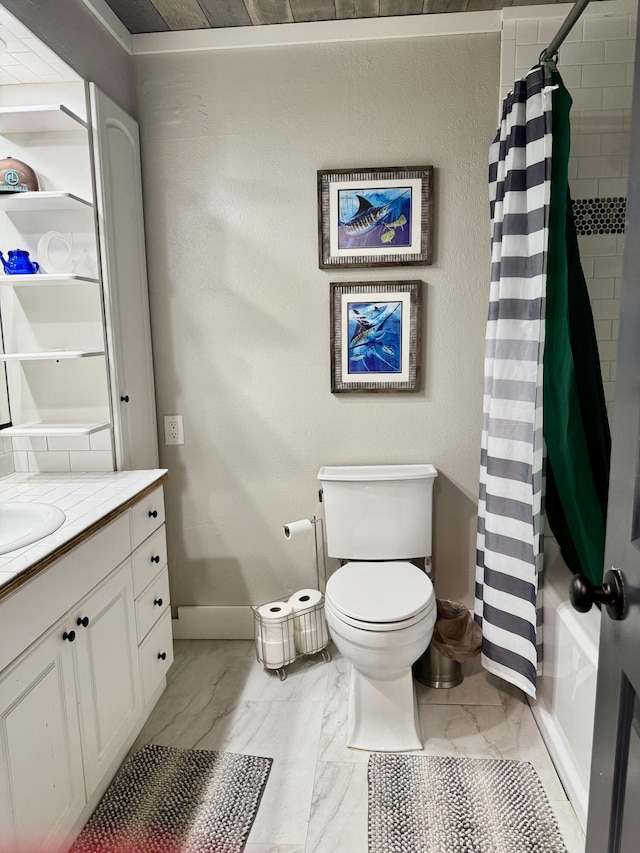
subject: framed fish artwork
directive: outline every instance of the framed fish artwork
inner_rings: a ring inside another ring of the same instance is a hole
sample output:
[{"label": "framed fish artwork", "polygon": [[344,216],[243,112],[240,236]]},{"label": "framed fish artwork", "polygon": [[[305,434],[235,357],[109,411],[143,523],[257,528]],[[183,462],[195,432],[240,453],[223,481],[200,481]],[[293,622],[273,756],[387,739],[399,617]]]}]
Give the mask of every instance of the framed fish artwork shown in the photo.
[{"label": "framed fish artwork", "polygon": [[331,392],[336,393],[351,391],[418,391],[420,384],[421,344],[421,281],[404,281],[398,282],[355,283],[332,283],[330,307],[331,363]]},{"label": "framed fish artwork", "polygon": [[433,166],[418,166],[318,171],[318,199],[319,265],[321,269],[350,269],[356,267],[428,264],[432,262]]}]

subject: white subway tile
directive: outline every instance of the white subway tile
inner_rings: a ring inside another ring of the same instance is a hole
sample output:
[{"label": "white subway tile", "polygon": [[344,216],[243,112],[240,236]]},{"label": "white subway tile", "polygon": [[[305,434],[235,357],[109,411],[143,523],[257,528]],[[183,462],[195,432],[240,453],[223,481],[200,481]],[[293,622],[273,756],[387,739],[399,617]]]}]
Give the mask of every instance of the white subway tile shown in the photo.
[{"label": "white subway tile", "polygon": [[592,310],[594,319],[609,319],[614,320],[618,318],[619,316],[620,305],[619,300],[609,299],[604,299],[600,300],[594,300],[592,303]]},{"label": "white subway tile", "polygon": [[114,468],[112,455],[110,451],[70,451],[69,455],[70,461],[71,471],[75,472],[84,471],[112,471]]},{"label": "white subway tile", "polygon": [[622,278],[617,278],[613,281],[615,281],[614,292],[614,297],[619,299],[621,297],[622,289]]},{"label": "white subway tile", "polygon": [[[609,256],[603,255],[595,257],[594,264],[594,278],[621,278],[622,274],[622,257],[613,255]],[[587,239],[597,239],[592,237]]]},{"label": "white subway tile", "polygon": [[614,87],[608,87],[603,90],[603,110],[631,109],[633,101],[633,90],[632,86],[616,86]]},{"label": "white subway tile", "polygon": [[617,177],[621,176],[622,170],[621,157],[619,155],[607,156],[585,157],[579,158],[578,169],[578,177],[581,179]]},{"label": "white subway tile", "polygon": [[10,74],[6,72],[0,72],[0,85],[20,85],[20,81]]},{"label": "white subway tile", "polygon": [[503,41],[501,55],[501,85],[511,86],[515,78],[515,40]]},{"label": "white subway tile", "polygon": [[[578,236],[580,255],[591,256],[597,257],[593,268],[597,270],[598,260],[601,256],[613,256],[616,246],[616,235],[592,235],[588,236]],[[604,277],[616,277],[616,273],[607,273]],[[598,278],[597,273],[594,273]]]},{"label": "white subway tile", "polygon": [[612,323],[612,330],[611,335],[613,340],[618,340],[619,326],[619,321],[617,320],[613,320]]},{"label": "white subway tile", "polygon": [[598,186],[597,197],[625,197],[627,192],[628,180],[626,176],[625,177],[615,178],[602,178],[598,180]]},{"label": "white subway tile", "polygon": [[581,264],[584,276],[588,279],[593,277],[594,263],[594,257],[587,257],[585,258],[581,258]]},{"label": "white subway tile", "polygon": [[604,361],[600,360],[600,367],[601,377],[603,381],[610,381],[610,367],[611,361]]},{"label": "white subway tile", "polygon": [[606,111],[585,111],[581,112],[578,118],[577,127],[580,133],[596,133],[621,132],[625,130],[625,118],[623,110],[612,110]]},{"label": "white subway tile", "polygon": [[587,284],[589,295],[592,300],[599,299],[613,299],[615,296],[615,278],[598,278],[587,280]]},{"label": "white subway tile", "polygon": [[6,476],[9,474],[14,473],[14,462],[13,453],[8,454],[3,454],[0,458],[0,476]]},{"label": "white subway tile", "polygon": [[529,21],[518,21],[516,25],[516,40],[517,44],[533,44],[538,45],[539,39],[539,26],[538,21],[533,20]]},{"label": "white subway tile", "polygon": [[585,42],[602,40],[624,40],[628,38],[629,34],[629,15],[619,15],[621,16],[593,17],[584,18],[584,26],[583,39]]},{"label": "white subway tile", "polygon": [[622,155],[622,176],[628,179],[629,173],[629,155],[630,154],[626,153]]},{"label": "white subway tile", "polygon": [[89,450],[90,448],[88,436],[48,436],[47,439],[48,450],[52,451]]},{"label": "white subway tile", "polygon": [[48,451],[34,452],[28,451],[28,467],[30,472],[70,472],[70,466],[69,453],[64,451],[58,451],[54,452]]},{"label": "white subway tile", "polygon": [[566,87],[572,92],[575,88],[579,88],[581,86],[582,74],[582,70],[583,66],[579,65],[570,66],[564,64],[560,70],[562,79]]},{"label": "white subway tile", "polygon": [[22,83],[35,83],[40,82],[38,75],[21,64],[21,65],[12,67],[11,72],[12,76],[19,80]]},{"label": "white subway tile", "polygon": [[611,340],[612,332],[612,321],[608,320],[594,320],[595,333],[598,341]]},{"label": "white subway tile", "polygon": [[616,382],[617,372],[617,360],[615,361],[610,362],[610,381]]},{"label": "white subway tile", "polygon": [[[595,156],[601,154],[601,138],[600,134],[592,133],[576,133],[571,135],[571,154],[576,157]],[[605,152],[608,153],[622,153],[620,152]]]},{"label": "white subway tile", "polygon": [[13,453],[14,459],[14,463],[15,471],[20,473],[29,471],[28,453],[25,451],[19,451]]},{"label": "white subway tile", "polygon": [[577,111],[600,111],[603,107],[603,94],[604,90],[601,88],[585,88],[583,89],[574,89],[571,93],[573,104],[573,108]]},{"label": "white subway tile", "polygon": [[626,84],[633,87],[634,81],[634,76],[635,68],[634,64],[630,63],[626,65],[627,69],[627,79]]},{"label": "white subway tile", "polygon": [[90,450],[107,450],[111,451],[112,447],[111,436],[111,431],[107,429],[96,433],[94,433],[89,436],[90,442]]},{"label": "white subway tile", "polygon": [[51,50],[38,39],[34,38],[23,38],[22,40],[24,45],[28,50],[32,51],[49,64],[60,61],[60,57]]},{"label": "white subway tile", "polygon": [[628,39],[624,40],[607,41],[605,44],[605,63],[633,63],[635,60],[635,39]]},{"label": "white subway tile", "polygon": [[628,132],[631,130],[631,123],[633,111],[632,109],[623,111],[623,131]]},{"label": "white subway tile", "polygon": [[47,441],[46,437],[16,437],[12,439],[14,451],[47,451]]},{"label": "white subway tile", "polygon": [[611,382],[604,382],[603,385],[605,400],[608,403],[613,402],[615,397],[615,383]]},{"label": "white subway tile", "polygon": [[516,21],[503,21],[502,26],[502,36],[503,40],[507,39],[515,41],[516,35]]},{"label": "white subway tile", "polygon": [[625,64],[600,64],[598,65],[584,65],[582,69],[582,78],[581,85],[586,88],[596,87],[623,86],[627,86],[627,69]]},{"label": "white subway tile", "polygon": [[624,254],[624,249],[625,233],[617,235],[617,248],[615,254],[622,257]]},{"label": "white subway tile", "polygon": [[578,42],[566,42],[559,48],[559,59],[562,64],[574,65],[597,64],[602,64],[605,59],[605,42],[604,41]]},{"label": "white subway tile", "polygon": [[608,361],[615,360],[617,357],[617,351],[618,343],[614,340],[607,341],[602,341],[598,342],[598,347],[600,358],[601,360]]},{"label": "white subway tile", "polygon": [[[600,135],[600,153],[604,155],[627,154],[629,150],[630,140],[630,132],[620,132],[622,133],[604,134]],[[596,135],[587,135],[588,138]],[[573,150],[573,142],[572,147]]]},{"label": "white subway tile", "polygon": [[516,41],[516,48],[515,55],[516,67],[527,67],[528,69],[537,64],[542,50],[538,44],[518,44]]},{"label": "white subway tile", "polygon": [[573,180],[577,178],[578,168],[578,158],[574,157],[570,157],[568,163],[568,179]]},{"label": "white subway tile", "polygon": [[[563,16],[555,18],[541,19],[539,23],[539,35],[540,41],[546,45],[554,38],[564,20]],[[579,41],[583,41],[583,19],[579,19],[571,30],[566,39],[567,42]]]},{"label": "white subway tile", "polygon": [[18,54],[13,54],[20,59],[23,66],[31,71],[39,77],[43,75],[51,74],[53,71],[52,67],[43,59],[36,54],[29,51]]},{"label": "white subway tile", "polygon": [[573,199],[586,199],[598,197],[598,179],[590,179],[588,180],[571,180],[571,194]]}]

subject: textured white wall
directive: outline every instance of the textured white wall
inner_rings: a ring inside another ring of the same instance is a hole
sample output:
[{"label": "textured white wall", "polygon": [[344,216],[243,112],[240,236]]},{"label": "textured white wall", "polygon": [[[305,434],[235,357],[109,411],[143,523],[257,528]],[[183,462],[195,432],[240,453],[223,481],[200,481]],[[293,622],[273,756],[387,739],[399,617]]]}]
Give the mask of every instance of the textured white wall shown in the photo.
[{"label": "textured white wall", "polygon": [[[318,512],[316,472],[322,464],[430,462],[436,465],[434,556],[438,596],[472,600],[485,322],[488,296],[489,232],[486,172],[488,147],[495,131],[495,105],[499,82],[499,34],[478,35],[141,57],[137,61],[153,337],[159,414],[183,413],[186,445],[161,448],[161,462],[170,469],[167,516],[173,604],[242,604],[263,602],[315,582],[312,541],[284,542],[281,523]],[[316,173],[317,169],[434,164],[435,168],[435,258],[434,265],[328,273],[317,268]],[[329,282],[404,280],[423,280],[423,387],[419,394],[331,394],[329,388]]]}]

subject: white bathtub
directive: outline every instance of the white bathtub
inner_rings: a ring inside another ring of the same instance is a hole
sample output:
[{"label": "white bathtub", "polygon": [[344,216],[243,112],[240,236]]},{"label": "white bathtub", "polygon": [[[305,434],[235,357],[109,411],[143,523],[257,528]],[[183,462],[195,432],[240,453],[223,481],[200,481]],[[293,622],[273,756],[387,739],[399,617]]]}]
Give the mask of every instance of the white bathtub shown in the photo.
[{"label": "white bathtub", "polygon": [[559,554],[558,547],[553,539],[545,545],[545,574],[543,591],[544,629],[543,675],[538,679],[537,701],[531,703],[532,711],[564,787],[583,829],[586,825],[594,716],[600,621],[600,611],[594,607],[589,613],[581,614],[571,608],[568,593],[568,587],[572,575]]}]

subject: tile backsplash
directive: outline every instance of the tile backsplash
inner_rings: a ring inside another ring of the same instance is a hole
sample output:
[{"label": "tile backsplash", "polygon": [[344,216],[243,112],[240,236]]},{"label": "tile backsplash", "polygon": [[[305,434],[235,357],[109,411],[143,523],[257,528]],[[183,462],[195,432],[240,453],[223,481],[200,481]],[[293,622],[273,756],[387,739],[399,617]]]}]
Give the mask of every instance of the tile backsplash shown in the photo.
[{"label": "tile backsplash", "polygon": [[4,440],[13,443],[13,462],[15,471],[35,473],[44,472],[56,473],[61,472],[106,472],[114,470],[111,434],[109,428],[86,436],[47,436],[14,438]]},{"label": "tile backsplash", "polygon": [[[571,118],[572,131],[569,170],[570,186],[577,223],[582,264],[589,291],[596,330],[606,399],[610,410],[614,397],[623,246],[635,49],[636,17],[632,12],[612,15],[586,15],[578,21],[559,50],[558,69],[573,99]],[[531,14],[531,19],[503,21],[501,57],[501,100],[513,86],[513,82],[527,73],[558,31],[565,16],[536,18]]]}]

